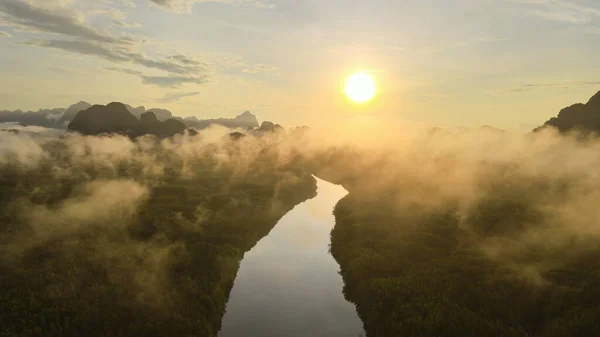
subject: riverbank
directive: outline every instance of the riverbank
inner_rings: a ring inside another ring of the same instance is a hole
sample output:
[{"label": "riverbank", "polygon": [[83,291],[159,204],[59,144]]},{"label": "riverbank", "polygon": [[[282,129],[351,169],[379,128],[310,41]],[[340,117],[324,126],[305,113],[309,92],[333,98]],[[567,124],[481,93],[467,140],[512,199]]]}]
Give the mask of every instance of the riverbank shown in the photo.
[{"label": "riverbank", "polygon": [[221,149],[212,144],[194,143],[155,143],[133,142],[122,137],[83,137],[72,143],[69,138],[43,145],[39,164],[26,166],[5,162],[0,168],[1,197],[0,202],[0,252],[0,336],[98,336],[194,336],[213,337],[219,330],[226,303],[244,253],[249,250],[274,227],[278,220],[296,205],[316,195],[316,180],[293,165],[285,165],[278,158],[277,148],[261,143],[228,142]]},{"label": "riverbank", "polygon": [[[539,199],[528,197],[535,194],[554,199],[558,183],[532,180],[526,185],[506,185],[501,181],[492,186],[494,193],[475,204],[470,213],[461,218],[453,204],[433,208],[425,203],[408,204],[403,201],[414,196],[405,196],[392,184],[376,189],[371,182],[378,178],[373,175],[366,174],[346,180],[349,194],[335,206],[336,225],[332,232],[331,252],[340,265],[345,284],[344,293],[347,299],[355,304],[369,337],[421,336],[425,337],[454,336],[466,337],[497,336],[584,337],[593,335],[600,331],[600,294],[597,289],[600,285],[600,249],[586,240],[575,240],[559,252],[544,242],[529,246],[518,246],[516,234],[526,225],[541,231],[547,220],[536,211]],[[490,253],[490,249],[512,252],[501,260]]]}]

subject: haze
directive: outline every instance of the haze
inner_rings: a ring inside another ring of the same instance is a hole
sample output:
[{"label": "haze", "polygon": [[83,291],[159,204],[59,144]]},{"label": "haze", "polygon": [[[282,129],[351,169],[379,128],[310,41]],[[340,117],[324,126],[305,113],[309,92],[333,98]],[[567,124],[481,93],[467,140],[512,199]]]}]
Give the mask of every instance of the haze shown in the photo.
[{"label": "haze", "polygon": [[[600,47],[600,4],[592,0],[466,0],[396,1],[182,0],[0,0],[0,72],[3,78],[0,89],[4,109],[33,109],[66,106],[80,100],[105,104],[112,101],[124,101],[132,105],[161,106],[181,116],[230,116],[249,109],[267,120],[277,119],[283,125],[330,123],[353,114],[369,114],[381,119],[398,119],[425,124],[470,126],[490,124],[507,129],[526,129],[544,119],[548,112],[591,96],[599,82],[597,59]],[[378,83],[378,98],[367,106],[355,107],[342,96],[342,81],[351,73],[364,69],[372,71]]]},{"label": "haze", "polygon": [[591,337],[600,332],[600,67],[600,4],[595,0],[315,1],[265,0],[0,0],[0,337],[350,337]]}]

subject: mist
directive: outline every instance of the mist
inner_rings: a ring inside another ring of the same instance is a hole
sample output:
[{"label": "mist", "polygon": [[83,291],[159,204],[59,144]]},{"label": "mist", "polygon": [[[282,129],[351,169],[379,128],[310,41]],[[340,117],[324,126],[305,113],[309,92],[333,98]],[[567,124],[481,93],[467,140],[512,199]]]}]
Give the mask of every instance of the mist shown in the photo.
[{"label": "mist", "polygon": [[[322,136],[317,130],[304,129],[300,132],[280,131],[258,135],[241,130],[245,137],[230,137],[231,130],[217,126],[202,131],[196,136],[185,134],[162,140],[151,136],[132,138],[117,135],[87,136],[69,133],[61,137],[32,137],[27,134],[4,133],[0,161],[5,196],[1,205],[5,224],[0,239],[5,271],[30,264],[33,256],[48,254],[79,265],[91,264],[114,291],[128,293],[127,307],[157,312],[165,319],[185,310],[190,294],[203,295],[208,289],[195,286],[194,277],[208,278],[191,266],[212,262],[197,262],[202,251],[194,240],[225,230],[231,235],[221,249],[227,254],[218,258],[218,273],[210,277],[228,287],[210,290],[218,298],[224,298],[222,306],[217,304],[210,324],[198,323],[197,329],[216,329],[243,252],[249,249],[274,226],[276,220],[299,201],[312,196],[316,187],[311,175],[342,185],[365,212],[372,207],[383,216],[393,216],[396,231],[427,229],[433,216],[444,214],[454,220],[459,229],[462,244],[477,251],[511,278],[543,289],[554,283],[549,274],[600,248],[600,231],[597,225],[600,175],[594,168],[600,163],[600,140],[579,134],[561,134],[549,128],[536,133],[520,134],[482,128],[458,133],[399,125],[391,133],[381,128],[375,142],[371,136],[376,129],[360,130],[340,127],[339,134]],[[260,223],[261,233],[249,233],[244,240],[236,224],[251,224]],[[295,196],[300,186],[313,192]],[[256,222],[247,221],[246,214],[253,214]]]}]

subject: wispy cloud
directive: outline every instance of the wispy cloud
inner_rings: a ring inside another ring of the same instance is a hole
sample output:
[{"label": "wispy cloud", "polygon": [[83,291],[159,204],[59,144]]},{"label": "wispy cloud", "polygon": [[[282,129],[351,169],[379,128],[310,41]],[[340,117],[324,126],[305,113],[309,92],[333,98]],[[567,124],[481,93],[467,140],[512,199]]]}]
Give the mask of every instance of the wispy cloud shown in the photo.
[{"label": "wispy cloud", "polygon": [[100,15],[104,15],[108,17],[111,23],[121,28],[140,28],[142,24],[135,22],[131,22],[127,20],[128,16],[126,13],[120,10],[114,9],[106,10],[108,9],[99,9],[90,13],[93,14]]},{"label": "wispy cloud", "polygon": [[25,44],[67,51],[84,55],[91,55],[100,57],[113,62],[127,62],[131,60],[128,57],[117,51],[104,45],[89,41],[77,40],[50,40],[38,39],[36,40],[29,40],[24,42]]},{"label": "wispy cloud", "polygon": [[4,31],[0,31],[0,37],[12,38],[11,37],[13,36],[9,33]]},{"label": "wispy cloud", "polygon": [[80,12],[76,11],[64,6],[41,7],[35,6],[31,3],[22,1],[12,1],[2,0],[0,3],[0,14],[3,21],[11,26],[32,31],[62,35],[74,38],[78,38],[89,41],[119,45],[124,45],[133,43],[134,41],[127,37],[118,37],[101,30],[93,28],[86,24],[84,15]]},{"label": "wispy cloud", "polygon": [[574,82],[558,83],[529,83],[521,85],[517,87],[493,90],[492,93],[502,95],[513,93],[518,93],[530,91],[542,88],[551,89],[574,89],[587,87],[594,86],[600,86],[600,81],[572,81]]},{"label": "wispy cloud", "polygon": [[179,76],[175,75],[165,76],[152,76],[146,75],[142,72],[136,70],[124,68],[116,67],[106,67],[105,69],[124,73],[140,77],[142,79],[142,83],[150,85],[154,85],[167,88],[176,88],[180,87],[185,84],[203,84],[208,83],[208,75],[190,76]]},{"label": "wispy cloud", "polygon": [[177,13],[191,13],[192,8],[194,4],[199,3],[210,3],[208,2],[217,3],[237,5],[245,5],[257,7],[267,9],[273,9],[277,7],[272,4],[267,3],[261,0],[150,0],[150,2],[164,9]]},{"label": "wispy cloud", "polygon": [[[161,58],[148,56],[138,50],[142,44],[143,39],[132,36],[116,35],[107,30],[96,29],[88,24],[83,13],[72,8],[70,0],[0,0],[0,19],[7,25],[37,33],[40,37],[19,42],[29,45],[100,58],[113,63],[126,63],[166,72],[168,76],[146,76],[141,73],[128,73],[142,77],[142,83],[171,87],[176,87],[186,83],[207,83],[208,65],[190,56],[178,54]],[[126,21],[127,15],[121,11],[116,9],[105,10],[101,5],[112,4],[117,0],[104,0],[96,4],[95,10],[88,12],[96,15],[101,14],[106,15],[113,24],[122,27],[132,27],[132,23]],[[127,0],[121,0],[121,5],[131,6]],[[52,34],[58,38],[49,38],[46,34]]]},{"label": "wispy cloud", "polygon": [[430,54],[442,52],[455,49],[473,46],[481,44],[499,42],[507,41],[507,39],[493,36],[476,36],[469,38],[465,38],[464,40],[443,42],[411,47],[397,46],[392,46],[388,48],[391,50],[405,53],[418,54]]},{"label": "wispy cloud", "polygon": [[186,75],[192,75],[206,72],[206,68],[202,63],[194,64],[189,63],[185,64],[179,63],[176,59],[168,58],[161,60],[150,58],[140,53],[121,48],[115,48],[112,46],[89,41],[77,40],[50,40],[39,39],[35,40],[29,40],[24,42],[25,44],[67,51],[73,53],[95,56],[117,63],[121,63],[126,62],[144,66],[144,67],[156,69],[175,74]]},{"label": "wispy cloud", "polygon": [[183,76],[142,76],[142,80],[144,84],[148,84],[160,86],[162,87],[177,88],[184,84],[204,84],[208,82],[207,76],[199,76],[195,77]]},{"label": "wispy cloud", "polygon": [[48,71],[49,70],[55,73],[60,74],[67,74],[71,73],[71,71],[61,67],[50,66],[52,67],[48,67]]},{"label": "wispy cloud", "polygon": [[142,54],[135,52],[131,52],[124,49],[112,48],[109,46],[89,41],[75,40],[49,40],[37,39],[23,42],[26,44],[55,49],[63,50],[84,55],[90,55],[100,57],[115,63],[121,63],[126,62],[164,71],[169,73],[189,76],[205,72],[206,68],[201,64],[181,64],[170,58],[160,60],[149,58]]},{"label": "wispy cloud", "polygon": [[525,11],[528,15],[551,21],[575,24],[585,24],[600,19],[600,7],[592,7],[579,4],[572,1],[562,0],[509,0],[509,1],[525,7]]},{"label": "wispy cloud", "polygon": [[254,66],[245,68],[241,71],[244,73],[249,74],[255,74],[277,70],[277,67],[270,66],[262,64],[255,64]]},{"label": "wispy cloud", "polygon": [[198,92],[183,92],[179,93],[170,93],[161,98],[157,99],[157,102],[162,103],[168,103],[173,102],[179,100],[183,98],[192,97],[197,95],[201,93]]}]

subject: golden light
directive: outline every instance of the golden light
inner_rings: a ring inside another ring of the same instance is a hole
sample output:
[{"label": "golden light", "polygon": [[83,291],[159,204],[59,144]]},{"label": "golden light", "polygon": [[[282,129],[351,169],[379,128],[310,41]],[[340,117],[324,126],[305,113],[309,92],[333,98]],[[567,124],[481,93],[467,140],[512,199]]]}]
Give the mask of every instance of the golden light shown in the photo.
[{"label": "golden light", "polygon": [[376,88],[375,83],[372,78],[368,73],[364,72],[357,72],[348,78],[345,84],[345,93],[349,99],[356,103],[364,103],[370,100],[375,96],[376,92]]}]

